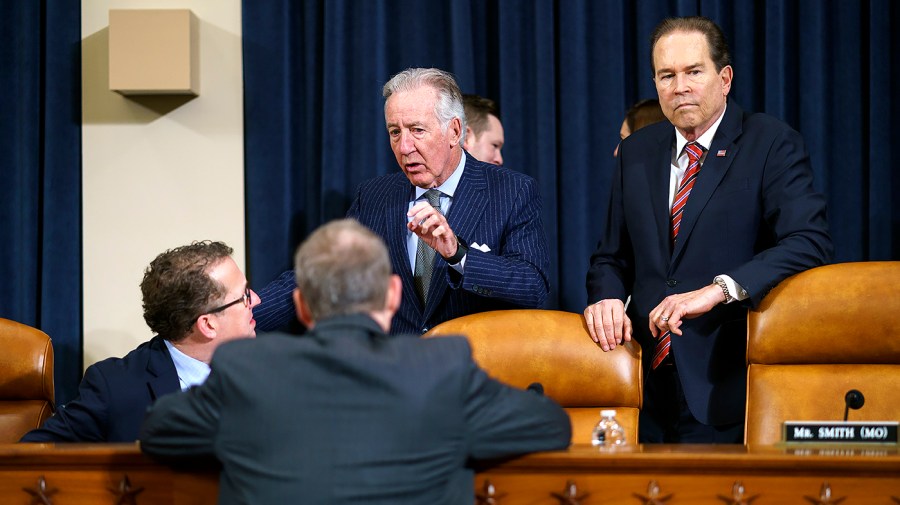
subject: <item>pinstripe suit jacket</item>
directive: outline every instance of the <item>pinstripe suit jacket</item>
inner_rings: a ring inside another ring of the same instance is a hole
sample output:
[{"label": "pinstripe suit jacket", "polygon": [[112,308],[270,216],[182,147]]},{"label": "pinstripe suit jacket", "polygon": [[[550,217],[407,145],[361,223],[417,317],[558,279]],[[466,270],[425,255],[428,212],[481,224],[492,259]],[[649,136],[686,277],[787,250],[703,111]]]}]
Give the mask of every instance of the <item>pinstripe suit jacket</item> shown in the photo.
[{"label": "pinstripe suit jacket", "polygon": [[[399,310],[392,320],[391,334],[422,333],[441,322],[472,313],[509,308],[537,308],[542,306],[549,292],[548,270],[549,254],[541,217],[541,202],[534,178],[526,175],[479,161],[467,153],[465,167],[447,216],[450,227],[468,246],[474,242],[490,247],[490,253],[470,247],[464,266],[465,275],[460,275],[437,255],[427,306],[423,306],[414,289],[413,273],[408,260],[406,214],[415,189],[401,171],[372,179],[362,184],[347,216],[356,219],[382,237],[389,249],[393,270],[401,277],[403,284],[403,299]],[[258,292],[262,303],[253,309],[258,331],[275,331],[295,317],[291,293],[295,286],[293,271],[288,271]]]},{"label": "pinstripe suit jacket", "polygon": [[487,253],[470,246],[464,265],[464,275],[459,274],[437,255],[430,287],[427,306],[423,306],[414,289],[413,276],[407,253],[407,210],[415,189],[401,171],[379,177],[362,184],[347,216],[358,220],[384,239],[389,250],[394,271],[401,277],[403,284],[403,299],[399,310],[392,321],[391,333],[423,333],[439,323],[471,313],[510,308],[537,308],[542,306],[549,292],[548,270],[549,254],[541,218],[541,201],[534,179],[526,175],[479,161],[467,153],[464,171],[446,217],[451,228],[468,245],[475,243],[488,246],[491,250]]}]

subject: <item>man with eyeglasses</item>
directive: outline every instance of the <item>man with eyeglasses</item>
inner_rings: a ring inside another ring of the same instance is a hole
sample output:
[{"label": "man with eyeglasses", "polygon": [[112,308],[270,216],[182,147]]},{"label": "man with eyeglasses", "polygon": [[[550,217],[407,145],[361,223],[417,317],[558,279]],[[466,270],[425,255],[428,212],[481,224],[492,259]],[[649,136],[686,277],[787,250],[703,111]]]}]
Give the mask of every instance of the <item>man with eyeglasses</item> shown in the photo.
[{"label": "man with eyeglasses", "polygon": [[140,424],[149,405],[161,396],[184,390],[204,382],[210,372],[209,363],[216,348],[226,341],[255,336],[255,322],[252,309],[259,303],[259,297],[248,287],[246,278],[231,256],[233,249],[221,242],[203,241],[169,250],[157,256],[145,271],[141,284],[144,318],[155,336],[122,358],[109,358],[87,368],[75,399],[63,406],[39,428],[26,434],[21,442],[131,442],[137,439]]}]

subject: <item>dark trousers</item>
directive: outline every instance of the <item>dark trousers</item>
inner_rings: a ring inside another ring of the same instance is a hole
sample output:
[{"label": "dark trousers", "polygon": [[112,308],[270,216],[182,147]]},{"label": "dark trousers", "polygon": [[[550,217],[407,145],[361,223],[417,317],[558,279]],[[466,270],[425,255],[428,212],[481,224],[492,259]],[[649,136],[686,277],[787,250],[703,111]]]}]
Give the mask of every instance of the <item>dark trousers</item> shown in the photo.
[{"label": "dark trousers", "polygon": [[644,385],[644,405],[639,418],[639,443],[699,443],[704,444],[713,443],[720,444],[743,443],[744,429],[744,422],[717,426],[704,425],[693,416],[687,404],[675,364],[667,363],[654,370],[650,371]]}]

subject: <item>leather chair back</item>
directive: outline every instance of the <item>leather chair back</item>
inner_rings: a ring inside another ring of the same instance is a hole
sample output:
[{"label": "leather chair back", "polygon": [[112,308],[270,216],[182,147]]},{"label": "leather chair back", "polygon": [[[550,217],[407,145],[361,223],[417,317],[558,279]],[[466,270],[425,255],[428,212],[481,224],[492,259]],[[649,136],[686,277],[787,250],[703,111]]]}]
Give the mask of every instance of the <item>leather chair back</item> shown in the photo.
[{"label": "leather chair back", "polygon": [[783,441],[783,421],[842,421],[845,408],[844,394],[853,388],[861,391],[866,399],[863,408],[849,411],[848,421],[900,421],[900,277],[900,262],[864,262],[828,265],[803,272],[785,280],[763,299],[759,307],[748,314],[748,386],[746,438],[747,445],[770,445]]},{"label": "leather chair back", "polygon": [[475,361],[493,377],[512,386],[523,388],[540,381],[546,394],[566,409],[572,421],[574,443],[590,443],[592,430],[599,420],[601,409],[616,409],[618,421],[625,427],[628,443],[637,444],[638,417],[642,400],[641,348],[633,341],[610,352],[604,352],[591,339],[580,314],[559,311],[534,309],[494,311],[468,315],[435,326],[424,336],[465,335],[470,341]]},{"label": "leather chair back", "polygon": [[9,320],[0,318],[0,399],[0,443],[16,443],[23,434],[38,427],[52,414],[54,406],[53,350],[50,338],[43,331]]}]

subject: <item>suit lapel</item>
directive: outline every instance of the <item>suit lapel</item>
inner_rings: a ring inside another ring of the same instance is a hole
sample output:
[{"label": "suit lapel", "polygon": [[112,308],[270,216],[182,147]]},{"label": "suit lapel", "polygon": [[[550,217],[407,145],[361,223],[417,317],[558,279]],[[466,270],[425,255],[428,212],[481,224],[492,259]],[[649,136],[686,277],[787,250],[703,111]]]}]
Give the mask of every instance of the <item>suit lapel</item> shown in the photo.
[{"label": "suit lapel", "polygon": [[[679,258],[701,213],[718,187],[738,153],[739,146],[733,143],[742,131],[741,119],[743,114],[741,109],[735,103],[729,103],[726,110],[725,115],[717,130],[693,188],[686,204],[680,226],[678,239],[673,254],[673,263]],[[724,151],[726,156],[718,156],[719,151]]]},{"label": "suit lapel", "polygon": [[416,307],[417,311],[421,313],[422,305],[416,292],[413,280],[413,273],[408,260],[407,237],[408,232],[406,215],[408,211],[409,201],[414,197],[414,188],[409,182],[405,175],[393,179],[393,183],[386,196],[385,203],[387,244],[390,251],[394,270],[401,278],[403,286],[402,290],[403,303],[411,307]]},{"label": "suit lapel", "polygon": [[162,338],[158,336],[151,341],[149,348],[149,356],[147,370],[149,377],[147,382],[152,401],[160,397],[180,390],[180,384],[178,378],[177,371]]},{"label": "suit lapel", "polygon": [[447,217],[450,226],[458,236],[468,241],[467,246],[473,242],[473,234],[479,223],[485,211],[488,202],[485,193],[487,185],[485,173],[485,164],[475,160],[471,155],[467,155],[465,169],[453,199],[453,203]]},{"label": "suit lapel", "polygon": [[668,256],[671,232],[671,213],[669,205],[669,198],[671,170],[671,158],[672,146],[675,140],[674,128],[669,128],[659,140],[659,146],[651,152],[659,153],[652,161],[648,169],[648,182],[653,214],[656,218],[657,234],[665,252],[664,257]]}]

